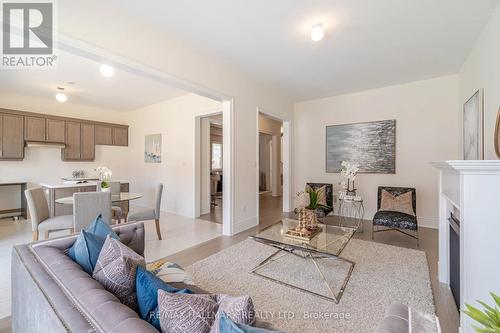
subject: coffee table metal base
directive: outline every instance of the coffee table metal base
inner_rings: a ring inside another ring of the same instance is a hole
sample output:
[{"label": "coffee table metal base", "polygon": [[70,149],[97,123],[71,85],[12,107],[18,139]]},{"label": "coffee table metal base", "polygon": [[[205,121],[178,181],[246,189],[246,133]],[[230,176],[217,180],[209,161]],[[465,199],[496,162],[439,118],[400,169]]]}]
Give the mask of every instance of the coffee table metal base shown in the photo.
[{"label": "coffee table metal base", "polygon": [[[346,286],[352,274],[355,263],[349,260],[330,254],[307,251],[307,249],[300,250],[291,247],[281,246],[274,244],[272,245],[266,244],[278,249],[278,250],[264,260],[250,272],[258,276],[282,285],[311,294],[336,303],[338,304],[344,292]],[[330,295],[321,294],[271,277],[259,273],[259,270],[288,254],[291,254],[299,257],[305,260],[312,260],[319,276],[326,286]],[[328,282],[323,271],[321,269],[317,260],[336,260],[345,262],[349,264],[348,272],[345,278],[340,285],[338,292],[336,294],[336,288]]]}]

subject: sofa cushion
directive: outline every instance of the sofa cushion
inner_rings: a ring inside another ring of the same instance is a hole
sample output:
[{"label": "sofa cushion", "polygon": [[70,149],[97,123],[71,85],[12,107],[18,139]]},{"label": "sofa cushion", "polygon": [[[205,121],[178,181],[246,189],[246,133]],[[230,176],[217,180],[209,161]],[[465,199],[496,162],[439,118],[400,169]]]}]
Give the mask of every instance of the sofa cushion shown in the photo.
[{"label": "sofa cushion", "polygon": [[162,290],[158,290],[158,299],[161,329],[163,333],[186,332],[209,333],[214,320],[218,305],[216,301],[212,295],[187,294],[171,293]]},{"label": "sofa cushion", "polygon": [[384,211],[392,211],[404,213],[410,215],[415,216],[415,213],[413,209],[413,191],[409,190],[403,194],[395,195],[384,189],[383,189],[381,193],[381,201],[379,210]]},{"label": "sofa cushion", "polygon": [[81,229],[80,233],[72,247],[68,250],[68,255],[83,268],[84,271],[91,275],[92,275],[102,247],[106,239],[101,237],[85,231]]},{"label": "sofa cushion", "polygon": [[136,276],[136,289],[138,306],[141,318],[147,321],[159,330],[161,329],[159,320],[158,297],[158,290],[163,290],[172,293],[193,293],[188,289],[184,289],[180,290],[169,285],[141,266],[138,266]]},{"label": "sofa cushion", "polygon": [[219,323],[218,327],[219,329],[219,333],[284,333],[279,331],[272,331],[243,324],[239,324],[233,321],[225,312],[221,312],[219,316]]},{"label": "sofa cushion", "polygon": [[105,287],[109,291],[115,295],[121,302],[133,309],[137,311],[137,301],[135,289],[135,279],[137,267],[140,265],[145,266],[145,261],[143,257],[139,255],[116,239],[112,238],[108,235],[102,249],[98,259],[92,276]]},{"label": "sofa cushion", "polygon": [[113,230],[103,219],[101,214],[99,214],[94,221],[86,230],[88,232],[101,237],[105,239],[107,235],[109,235],[113,238],[117,240],[120,240],[119,236]]}]

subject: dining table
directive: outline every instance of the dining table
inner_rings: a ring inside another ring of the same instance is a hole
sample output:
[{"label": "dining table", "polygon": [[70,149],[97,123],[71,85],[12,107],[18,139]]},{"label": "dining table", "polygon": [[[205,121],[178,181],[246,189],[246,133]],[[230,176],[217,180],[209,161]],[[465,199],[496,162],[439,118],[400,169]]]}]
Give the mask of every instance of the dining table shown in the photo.
[{"label": "dining table", "polygon": [[[126,192],[121,192],[120,194],[112,195],[111,194],[111,199],[112,203],[117,203],[127,201],[135,200],[140,198],[144,196],[143,195],[138,193]],[[63,197],[55,200],[56,203],[68,205],[73,205],[74,203],[74,197],[72,196],[66,196],[68,197]]]}]

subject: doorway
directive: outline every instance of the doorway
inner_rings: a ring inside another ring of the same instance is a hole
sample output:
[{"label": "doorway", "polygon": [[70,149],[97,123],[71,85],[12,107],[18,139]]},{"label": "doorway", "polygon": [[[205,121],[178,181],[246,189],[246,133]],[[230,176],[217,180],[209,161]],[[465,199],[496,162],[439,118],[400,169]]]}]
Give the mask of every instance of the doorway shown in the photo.
[{"label": "doorway", "polygon": [[283,190],[284,180],[283,173],[284,169],[283,156],[283,121],[259,112],[258,117],[258,186],[259,226],[264,227],[280,220],[283,216]]},{"label": "doorway", "polygon": [[224,177],[223,170],[223,157],[224,153],[223,144],[223,116],[221,112],[207,116],[200,117],[200,149],[199,153],[200,169],[200,175],[199,179],[200,183],[200,208],[199,215],[201,219],[221,224],[223,223],[223,181]]}]

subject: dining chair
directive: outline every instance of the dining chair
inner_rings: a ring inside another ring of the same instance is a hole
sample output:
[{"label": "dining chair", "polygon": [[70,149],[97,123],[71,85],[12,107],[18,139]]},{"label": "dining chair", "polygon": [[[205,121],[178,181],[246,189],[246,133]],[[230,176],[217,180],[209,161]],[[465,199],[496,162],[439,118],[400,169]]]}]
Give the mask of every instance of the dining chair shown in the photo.
[{"label": "dining chair", "polygon": [[[112,196],[119,196],[121,192],[121,183],[116,181],[110,181],[106,182],[108,183],[110,190]],[[112,218],[113,218],[117,219],[118,223],[120,223],[123,216],[123,212],[122,208],[118,205],[113,205],[113,201],[111,206],[112,212]],[[101,183],[102,182],[98,182],[97,187],[97,192],[102,192]]]},{"label": "dining chair", "polygon": [[155,208],[132,209],[129,213],[127,217],[127,222],[136,221],[155,220],[155,224],[156,228],[157,236],[159,240],[162,240],[161,232],[159,222],[160,224],[160,216],[161,200],[163,189],[163,185],[164,184],[160,183],[157,188],[156,197],[156,204]]},{"label": "dining chair", "polygon": [[103,220],[110,224],[111,220],[111,192],[82,192],[72,194],[74,198],[73,211],[73,227],[76,232],[80,232],[80,230],[85,229],[92,224],[96,217],[101,213]]},{"label": "dining chair", "polygon": [[45,239],[48,239],[50,231],[63,230],[70,230],[70,232],[74,232],[73,227],[73,219],[72,215],[65,215],[50,217],[48,203],[42,188],[38,187],[25,190],[25,195],[29,210],[32,227],[32,240],[35,241],[39,239],[39,231],[45,231]]}]

